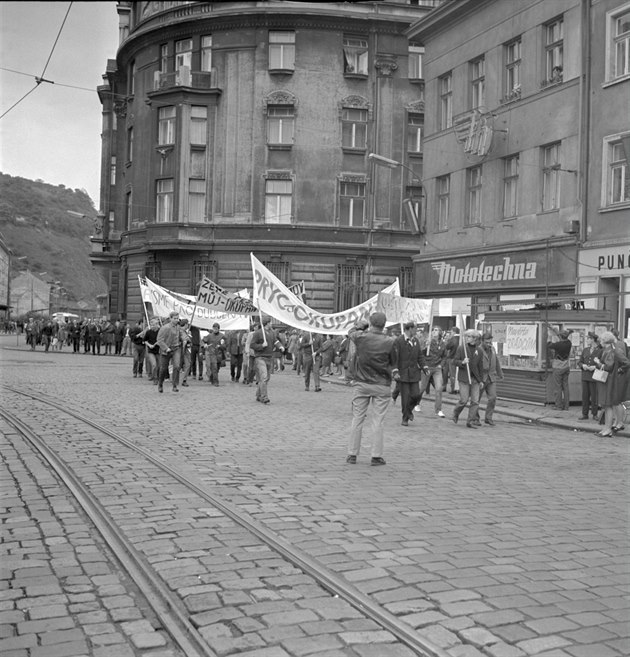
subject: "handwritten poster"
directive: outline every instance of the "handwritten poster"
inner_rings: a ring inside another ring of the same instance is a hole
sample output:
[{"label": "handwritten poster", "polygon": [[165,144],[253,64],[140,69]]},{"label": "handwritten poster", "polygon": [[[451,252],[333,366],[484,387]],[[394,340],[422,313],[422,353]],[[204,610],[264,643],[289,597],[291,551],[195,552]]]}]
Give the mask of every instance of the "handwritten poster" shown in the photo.
[{"label": "handwritten poster", "polygon": [[537,326],[534,324],[507,324],[506,329],[505,354],[509,355],[532,356],[537,356]]},{"label": "handwritten poster", "polygon": [[501,344],[506,344],[506,323],[492,323],[492,332],[494,341]]}]

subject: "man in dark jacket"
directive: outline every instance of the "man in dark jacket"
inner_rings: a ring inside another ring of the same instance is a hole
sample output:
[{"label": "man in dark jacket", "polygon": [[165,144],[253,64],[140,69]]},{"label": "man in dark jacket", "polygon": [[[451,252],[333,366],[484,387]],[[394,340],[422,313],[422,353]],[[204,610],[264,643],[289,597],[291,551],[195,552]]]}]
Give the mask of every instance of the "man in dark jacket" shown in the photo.
[{"label": "man in dark jacket", "polygon": [[480,384],[483,379],[482,367],[483,357],[479,347],[481,335],[479,331],[472,329],[465,330],[463,343],[458,347],[453,360],[454,365],[459,368],[457,379],[459,384],[459,392],[460,398],[454,409],[452,420],[457,424],[459,416],[470,400],[466,427],[476,429],[474,422],[478,412],[480,393]]},{"label": "man in dark jacket", "polygon": [[457,391],[456,388],[457,376],[456,367],[453,362],[454,357],[460,342],[459,327],[454,327],[451,331],[451,336],[446,341],[444,353],[448,370],[447,381],[443,382],[446,384],[450,380],[450,385],[449,392],[454,395]]},{"label": "man in dark jacket", "polygon": [[381,312],[376,312],[371,315],[368,330],[363,330],[363,326],[358,326],[350,332],[349,336],[356,348],[355,368],[354,375],[355,385],[352,403],[353,417],[348,449],[347,463],[355,464],[360,450],[363,426],[368,408],[372,403],[373,411],[373,427],[371,465],[386,465],[383,456],[383,422],[391,397],[392,368],[394,364],[394,339],[384,334],[386,315]]},{"label": "man in dark jacket", "polygon": [[252,336],[250,348],[254,355],[254,364],[257,377],[257,387],[256,400],[264,404],[269,404],[270,402],[268,395],[268,383],[271,375],[273,364],[273,354],[276,349],[284,350],[271,326],[271,318],[268,317],[263,319],[262,326],[255,331]]},{"label": "man in dark jacket", "polygon": [[417,325],[411,320],[403,325],[403,334],[395,339],[393,348],[394,358],[394,366],[392,372],[392,376],[398,383],[401,398],[402,426],[408,426],[409,420],[413,420],[413,408],[421,398],[420,387],[419,383],[425,366],[424,353],[415,334]]},{"label": "man in dark jacket", "polygon": [[547,328],[558,336],[558,340],[554,341],[548,341],[547,346],[548,353],[552,358],[552,371],[551,375],[554,388],[554,397],[556,410],[568,410],[570,403],[569,379],[570,365],[570,356],[572,348],[572,344],[569,337],[573,330],[562,330],[558,332],[551,325],[547,324]]}]

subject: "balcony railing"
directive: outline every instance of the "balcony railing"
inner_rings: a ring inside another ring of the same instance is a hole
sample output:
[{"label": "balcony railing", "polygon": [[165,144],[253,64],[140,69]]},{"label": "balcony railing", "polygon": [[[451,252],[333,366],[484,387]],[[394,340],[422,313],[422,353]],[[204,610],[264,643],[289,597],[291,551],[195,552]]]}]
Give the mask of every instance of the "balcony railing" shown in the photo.
[{"label": "balcony railing", "polygon": [[154,91],[163,90],[178,87],[185,87],[194,89],[209,90],[219,89],[217,69],[215,68],[208,72],[204,71],[191,71],[189,67],[181,67],[179,71],[166,73],[157,70],[154,74]]}]

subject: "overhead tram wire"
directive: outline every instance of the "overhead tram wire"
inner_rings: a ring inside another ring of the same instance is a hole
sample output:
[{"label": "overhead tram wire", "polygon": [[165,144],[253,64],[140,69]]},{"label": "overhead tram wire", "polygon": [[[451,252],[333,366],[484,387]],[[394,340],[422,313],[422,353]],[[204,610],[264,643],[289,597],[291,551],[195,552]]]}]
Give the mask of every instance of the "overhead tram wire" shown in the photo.
[{"label": "overhead tram wire", "polygon": [[72,6],[74,2],[70,1],[69,5],[52,47],[44,68],[40,76],[35,76],[36,85],[13,105],[0,116],[1,119],[19,104],[44,82],[54,84],[54,82],[45,79],[44,76],[62,32]]}]

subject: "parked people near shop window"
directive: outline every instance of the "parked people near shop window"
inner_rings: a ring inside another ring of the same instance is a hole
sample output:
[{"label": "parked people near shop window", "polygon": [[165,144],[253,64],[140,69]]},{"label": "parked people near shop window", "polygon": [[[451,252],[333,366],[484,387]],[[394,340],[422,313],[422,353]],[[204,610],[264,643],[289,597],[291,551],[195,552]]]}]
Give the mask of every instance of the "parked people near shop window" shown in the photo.
[{"label": "parked people near shop window", "polygon": [[424,352],[418,339],[415,334],[416,330],[415,322],[410,321],[403,324],[403,334],[395,338],[393,346],[393,363],[392,376],[397,384],[397,391],[401,398],[402,426],[408,426],[409,421],[414,419],[413,411],[416,404],[421,398],[420,381],[427,371]]},{"label": "parked people near shop window", "polygon": [[445,353],[446,345],[443,339],[443,332],[441,328],[436,326],[431,330],[428,347],[423,347],[423,351],[425,358],[426,369],[422,372],[422,376],[420,384],[420,395],[418,400],[416,410],[419,411],[422,398],[428,387],[432,384],[434,388],[434,410],[437,417],[444,418],[445,416],[442,410],[443,378],[442,370],[443,362],[446,358]]},{"label": "parked people near shop window", "polygon": [[601,356],[593,358],[597,369],[607,372],[608,376],[605,382],[597,381],[599,403],[604,409],[604,428],[595,435],[603,437],[609,437],[623,428],[623,416],[619,420],[621,402],[627,391],[625,389],[624,373],[630,364],[628,357],[625,352],[625,346],[621,348],[617,346],[617,339],[612,332],[606,331],[599,337],[603,348]]},{"label": "parked people near shop window", "polygon": [[160,360],[158,384],[158,392],[163,393],[163,382],[167,377],[169,368],[169,364],[172,364],[172,388],[173,392],[178,392],[181,361],[181,330],[179,324],[179,315],[175,310],[169,314],[169,322],[162,326],[159,330],[156,340],[160,350]]},{"label": "parked people near shop window", "polygon": [[348,464],[356,464],[361,447],[363,427],[368,410],[371,404],[373,413],[372,424],[373,430],[371,456],[371,466],[385,465],[387,461],[383,458],[384,442],[383,423],[391,398],[392,369],[395,365],[394,348],[394,338],[386,335],[384,331],[386,320],[385,313],[375,312],[370,317],[368,329],[366,331],[364,321],[357,322],[357,326],[349,332],[350,338],[356,347],[354,366],[354,393],[352,401],[353,416],[346,460]]},{"label": "parked people near shop window", "polygon": [[466,427],[476,429],[473,419],[477,417],[480,392],[480,384],[483,378],[482,369],[482,354],[479,346],[481,336],[480,332],[474,329],[469,329],[464,332],[463,341],[456,350],[453,360],[454,367],[459,368],[457,378],[459,386],[459,394],[460,398],[454,409],[452,420],[457,423],[460,415],[470,400]]},{"label": "parked people near shop window", "polygon": [[[480,400],[485,392],[487,398],[484,422],[491,426],[495,426],[493,415],[496,404],[497,397],[496,382],[503,380],[503,373],[496,350],[493,345],[493,337],[491,332],[487,331],[481,335],[482,371],[482,379],[480,387]],[[477,408],[477,413],[473,422],[477,426],[481,425],[479,413],[479,408]]]},{"label": "parked people near shop window", "polygon": [[547,344],[547,349],[552,357],[552,381],[554,388],[554,398],[556,410],[568,410],[570,403],[569,381],[570,363],[570,356],[572,345],[569,337],[573,330],[562,330],[558,332],[555,328],[547,324],[548,329],[558,336],[558,340],[554,342],[550,340]]},{"label": "parked people near shop window", "polygon": [[586,339],[587,345],[581,352],[578,362],[578,366],[581,371],[582,403],[582,414],[578,419],[582,421],[589,420],[589,411],[593,419],[598,419],[598,409],[597,382],[593,380],[593,371],[596,369],[595,358],[601,358],[602,351],[602,347],[599,342],[599,337],[593,332],[588,332]]}]

